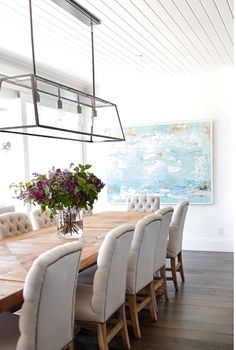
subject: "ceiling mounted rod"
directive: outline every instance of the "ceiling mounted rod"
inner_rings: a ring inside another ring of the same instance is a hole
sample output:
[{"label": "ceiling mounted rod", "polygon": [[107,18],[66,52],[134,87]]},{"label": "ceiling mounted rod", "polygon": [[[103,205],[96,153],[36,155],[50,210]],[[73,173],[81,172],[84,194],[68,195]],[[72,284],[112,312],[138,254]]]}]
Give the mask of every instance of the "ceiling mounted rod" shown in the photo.
[{"label": "ceiling mounted rod", "polygon": [[91,143],[93,140],[93,136],[92,136],[94,132],[94,117],[98,116],[97,115],[95,103],[95,68],[94,51],[94,45],[93,28],[93,21],[91,19],[91,43],[92,61],[92,93],[93,97],[92,106],[91,125],[91,135],[90,139]]},{"label": "ceiling mounted rod", "polygon": [[90,26],[91,20],[93,23],[94,24],[101,24],[101,20],[86,9],[73,0],[51,0],[58,5],[66,11],[75,17],[88,26]]},{"label": "ceiling mounted rod", "polygon": [[35,54],[34,43],[33,26],[33,21],[32,6],[32,2],[33,1],[29,0],[29,6],[30,22],[30,28],[31,44],[32,58],[33,70],[33,74],[36,75],[36,69]]},{"label": "ceiling mounted rod", "polygon": [[92,89],[92,93],[95,98],[96,93],[95,95],[95,67],[94,50],[94,44],[93,27],[93,23],[91,20],[91,43],[92,59],[92,86],[93,84]]}]

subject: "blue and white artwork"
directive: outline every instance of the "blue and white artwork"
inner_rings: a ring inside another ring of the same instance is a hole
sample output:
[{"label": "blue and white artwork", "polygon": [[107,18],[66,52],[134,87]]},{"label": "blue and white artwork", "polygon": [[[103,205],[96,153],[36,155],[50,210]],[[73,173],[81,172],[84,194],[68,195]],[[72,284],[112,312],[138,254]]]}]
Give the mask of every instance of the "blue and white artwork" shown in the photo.
[{"label": "blue and white artwork", "polygon": [[183,199],[187,199],[193,204],[212,204],[212,123],[209,121],[202,122],[187,122],[140,126],[129,127],[124,129],[126,140],[125,142],[114,143],[109,145],[109,152],[107,156],[107,193],[108,201],[112,204],[126,204],[127,196],[137,194],[155,194],[160,196],[161,204],[174,204]]}]

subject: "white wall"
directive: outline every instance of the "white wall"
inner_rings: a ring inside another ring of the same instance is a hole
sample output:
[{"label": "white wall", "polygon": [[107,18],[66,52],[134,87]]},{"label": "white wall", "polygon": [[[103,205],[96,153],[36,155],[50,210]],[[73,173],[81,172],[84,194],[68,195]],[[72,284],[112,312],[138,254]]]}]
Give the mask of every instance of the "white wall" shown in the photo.
[{"label": "white wall", "polygon": [[[117,103],[123,126],[168,122],[183,121],[213,120],[213,165],[214,205],[191,205],[187,216],[185,230],[184,249],[200,250],[233,251],[233,190],[235,178],[233,171],[233,161],[234,155],[233,136],[233,72],[230,68],[218,72],[196,76],[154,82],[146,81],[129,82],[124,80],[119,82],[113,82],[97,89],[99,96],[107,100]],[[89,145],[87,161],[93,164],[93,171],[106,182],[106,166],[104,158],[104,154],[109,145]],[[106,193],[104,189],[95,208],[98,210],[106,208],[110,210],[118,208],[106,204]],[[119,207],[121,211],[125,207]]]}]

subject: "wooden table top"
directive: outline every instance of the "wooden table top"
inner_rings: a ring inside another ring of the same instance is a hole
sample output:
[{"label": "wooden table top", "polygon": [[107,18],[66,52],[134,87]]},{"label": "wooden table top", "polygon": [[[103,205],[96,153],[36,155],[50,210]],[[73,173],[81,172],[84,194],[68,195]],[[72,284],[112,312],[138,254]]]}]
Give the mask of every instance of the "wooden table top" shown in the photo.
[{"label": "wooden table top", "polygon": [[[68,242],[75,239],[71,239],[58,237],[56,228],[53,226],[48,228],[33,231],[0,240],[0,312],[7,310],[23,302],[23,289],[26,276],[35,258],[44,252],[54,247]],[[104,212],[84,217],[84,236],[78,239],[83,243],[83,248],[81,257],[80,270],[84,269],[96,263],[99,248],[106,234],[112,229],[124,223],[136,222],[148,214],[143,212],[124,212],[120,211],[112,212]]]}]

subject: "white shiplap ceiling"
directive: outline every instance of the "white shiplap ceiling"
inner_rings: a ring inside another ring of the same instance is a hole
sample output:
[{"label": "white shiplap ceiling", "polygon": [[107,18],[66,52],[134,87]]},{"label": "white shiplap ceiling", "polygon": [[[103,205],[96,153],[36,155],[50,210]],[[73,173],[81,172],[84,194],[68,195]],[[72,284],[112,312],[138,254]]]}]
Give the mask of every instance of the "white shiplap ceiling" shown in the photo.
[{"label": "white shiplap ceiling", "polygon": [[[131,79],[143,77],[153,79],[186,75],[218,70],[224,67],[233,65],[233,0],[78,0],[78,3],[100,18],[102,23],[94,27],[96,82],[100,84],[106,79]],[[56,72],[82,82],[91,83],[91,53],[90,28],[85,25],[59,7],[50,0],[33,0],[34,35],[37,67],[45,71]],[[27,0],[0,0],[0,58],[10,59],[19,62],[30,63],[31,59],[29,27],[29,13]]]}]

